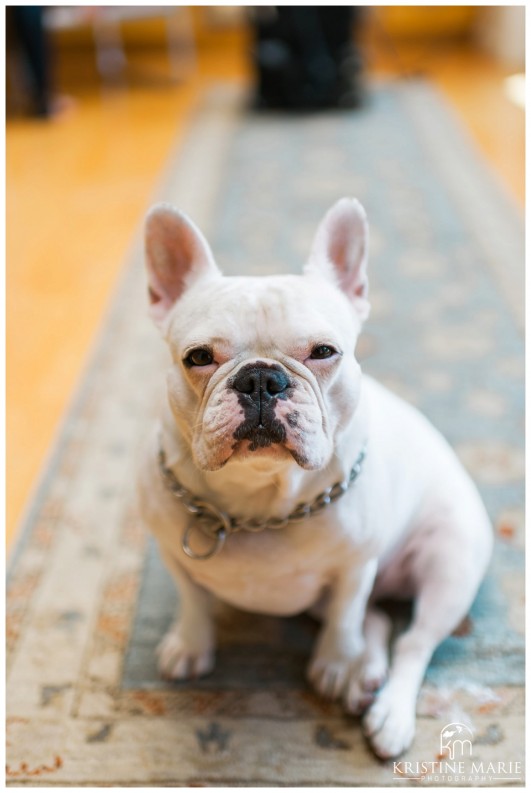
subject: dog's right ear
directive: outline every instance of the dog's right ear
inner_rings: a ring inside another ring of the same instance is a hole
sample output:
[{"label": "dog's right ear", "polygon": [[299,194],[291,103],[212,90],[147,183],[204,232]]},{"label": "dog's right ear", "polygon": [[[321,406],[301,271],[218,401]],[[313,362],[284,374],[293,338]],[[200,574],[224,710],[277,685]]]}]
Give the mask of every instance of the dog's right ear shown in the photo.
[{"label": "dog's right ear", "polygon": [[150,307],[150,315],[158,326],[162,325],[172,307],[187,288],[197,279],[207,276],[219,276],[221,273],[214,261],[210,247],[202,234],[187,216],[168,204],[157,204],[147,214],[145,233],[146,266],[148,275]]}]

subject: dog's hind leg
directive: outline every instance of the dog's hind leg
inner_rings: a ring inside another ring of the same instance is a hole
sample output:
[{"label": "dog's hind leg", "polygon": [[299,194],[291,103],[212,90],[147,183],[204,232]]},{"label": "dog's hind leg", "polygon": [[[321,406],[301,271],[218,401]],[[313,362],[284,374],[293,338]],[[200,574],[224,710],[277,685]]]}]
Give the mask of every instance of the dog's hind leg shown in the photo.
[{"label": "dog's hind leg", "polygon": [[488,556],[483,560],[478,553],[474,560],[474,547],[450,548],[441,543],[430,548],[420,548],[417,561],[423,575],[419,581],[412,622],[408,630],[398,638],[393,649],[393,657],[388,681],[364,717],[364,730],[376,754],[383,758],[396,757],[408,748],[414,736],[417,697],[430,659],[437,646],[449,635],[466,615],[471,605],[482,577]]}]

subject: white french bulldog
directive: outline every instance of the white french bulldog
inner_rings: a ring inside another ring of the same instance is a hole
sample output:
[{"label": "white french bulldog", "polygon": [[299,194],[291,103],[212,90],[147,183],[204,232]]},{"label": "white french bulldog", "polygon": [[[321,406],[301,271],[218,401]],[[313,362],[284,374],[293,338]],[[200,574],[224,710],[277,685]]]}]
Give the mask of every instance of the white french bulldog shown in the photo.
[{"label": "white french bulldog", "polygon": [[[213,669],[215,644],[212,608],[215,597],[247,611],[288,616],[312,609],[319,612],[323,624],[308,669],[308,677],[321,695],[342,699],[349,713],[363,713],[363,728],[375,753],[384,759],[400,755],[413,741],[417,695],[432,653],[466,615],[487,567],[492,547],[492,528],[478,492],[446,441],[418,411],[363,374],[355,357],[356,339],[369,312],[367,271],[368,233],[365,211],[355,199],[341,199],[321,221],[304,274],[263,277],[223,277],[202,234],[187,217],[168,205],[156,205],[148,215],[146,245],[151,313],[169,346],[173,362],[167,376],[168,403],[139,479],[142,518],[153,533],[180,593],[178,618],[158,648],[161,674],[176,680],[205,674]],[[382,597],[415,598],[411,625],[396,642],[388,670],[389,620],[373,605]]]}]

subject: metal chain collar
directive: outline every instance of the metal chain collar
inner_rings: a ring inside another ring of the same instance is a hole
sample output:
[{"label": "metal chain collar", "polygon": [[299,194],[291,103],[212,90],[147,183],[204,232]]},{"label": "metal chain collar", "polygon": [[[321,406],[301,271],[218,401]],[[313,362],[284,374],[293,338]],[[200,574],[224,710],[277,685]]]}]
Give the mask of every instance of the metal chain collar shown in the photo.
[{"label": "metal chain collar", "polygon": [[[334,484],[317,495],[312,501],[300,504],[284,518],[269,518],[262,520],[251,519],[247,520],[232,517],[209,502],[194,495],[178,481],[173,472],[166,466],[166,456],[160,442],[158,455],[159,469],[167,487],[175,497],[194,518],[185,530],[182,543],[183,551],[192,559],[208,559],[221,550],[228,535],[239,531],[260,532],[269,529],[278,530],[284,528],[289,524],[300,522],[319,513],[326,507],[343,496],[359,477],[366,454],[367,444],[364,444],[346,480]],[[200,529],[206,537],[213,540],[213,546],[203,553],[196,553],[190,546],[190,536],[195,527]]]}]

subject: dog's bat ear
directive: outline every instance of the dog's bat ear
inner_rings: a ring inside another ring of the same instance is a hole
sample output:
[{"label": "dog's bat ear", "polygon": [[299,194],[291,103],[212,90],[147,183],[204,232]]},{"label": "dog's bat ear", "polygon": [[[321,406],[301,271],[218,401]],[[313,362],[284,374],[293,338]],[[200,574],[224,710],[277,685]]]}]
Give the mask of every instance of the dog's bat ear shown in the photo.
[{"label": "dog's bat ear", "polygon": [[347,296],[352,300],[361,319],[365,320],[369,313],[367,268],[369,235],[367,218],[364,208],[356,199],[342,197],[327,213],[319,225],[314,241],[309,260],[304,269],[306,274],[318,273],[323,277],[333,278]]},{"label": "dog's bat ear", "polygon": [[156,324],[161,325],[172,307],[186,289],[197,279],[206,276],[219,276],[220,272],[215,262],[210,248],[204,236],[188,217],[168,204],[158,204],[151,209],[147,216],[145,228],[145,240],[146,264],[148,276],[150,305],[150,313]]}]

